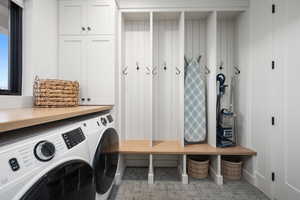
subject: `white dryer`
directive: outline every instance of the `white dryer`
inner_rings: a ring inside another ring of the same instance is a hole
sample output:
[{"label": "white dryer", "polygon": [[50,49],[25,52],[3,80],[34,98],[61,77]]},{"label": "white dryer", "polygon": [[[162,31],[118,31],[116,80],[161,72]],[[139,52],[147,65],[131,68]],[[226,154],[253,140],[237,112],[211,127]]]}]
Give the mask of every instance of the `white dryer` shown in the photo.
[{"label": "white dryer", "polygon": [[0,140],[0,194],[1,200],[84,200],[95,200],[95,186],[93,182],[93,169],[89,163],[90,159],[86,136],[83,133],[79,123],[72,123],[68,125],[56,125],[46,126],[29,128],[8,135],[8,139],[2,140],[4,137]]},{"label": "white dryer", "polygon": [[117,171],[119,155],[118,153],[119,141],[119,137],[114,127],[114,120],[111,114],[103,114],[87,120],[82,123],[82,128],[83,132],[87,135],[88,145],[89,143],[90,159],[91,157],[90,163],[94,170],[94,179],[96,190],[96,200],[103,200],[107,199],[113,186],[115,182],[115,176]]}]

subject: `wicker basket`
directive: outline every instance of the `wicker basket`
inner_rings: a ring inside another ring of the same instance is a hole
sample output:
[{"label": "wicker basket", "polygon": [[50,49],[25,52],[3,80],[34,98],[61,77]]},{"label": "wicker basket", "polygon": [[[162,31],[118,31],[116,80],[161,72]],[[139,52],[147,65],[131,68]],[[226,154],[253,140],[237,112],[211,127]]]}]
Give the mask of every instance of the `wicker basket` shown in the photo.
[{"label": "wicker basket", "polygon": [[79,83],[76,81],[68,81],[52,79],[40,79],[37,77],[35,78],[34,87],[34,94],[35,100],[34,102],[35,106],[40,107],[67,107],[78,106],[79,104]]},{"label": "wicker basket", "polygon": [[222,161],[222,168],[221,166],[222,173],[224,178],[230,180],[240,180],[241,178],[242,167],[242,163],[239,159],[235,158],[223,158]]},{"label": "wicker basket", "polygon": [[201,179],[203,179],[208,177],[209,165],[209,161],[207,157],[189,157],[188,160],[188,175],[194,178]]}]

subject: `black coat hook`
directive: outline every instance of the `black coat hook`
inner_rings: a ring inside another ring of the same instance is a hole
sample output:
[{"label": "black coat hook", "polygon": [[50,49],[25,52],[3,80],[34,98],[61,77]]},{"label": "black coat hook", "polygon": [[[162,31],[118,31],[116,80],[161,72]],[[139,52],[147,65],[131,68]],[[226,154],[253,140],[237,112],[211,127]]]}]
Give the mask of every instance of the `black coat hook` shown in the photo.
[{"label": "black coat hook", "polygon": [[197,60],[197,61],[199,64],[202,57],[202,55],[200,55]]},{"label": "black coat hook", "polygon": [[167,69],[167,65],[166,62],[164,62],[163,68],[166,72]]},{"label": "black coat hook", "polygon": [[184,60],[186,65],[189,64],[188,61],[187,57],[185,56],[184,55]]},{"label": "black coat hook", "polygon": [[224,64],[222,60],[219,67],[219,68],[222,72],[223,68],[224,70],[223,66]]},{"label": "black coat hook", "polygon": [[136,70],[139,70],[140,69],[139,64],[140,63],[136,62]]},{"label": "black coat hook", "polygon": [[235,74],[238,75],[241,73],[241,72],[238,67],[234,67],[236,71]]}]

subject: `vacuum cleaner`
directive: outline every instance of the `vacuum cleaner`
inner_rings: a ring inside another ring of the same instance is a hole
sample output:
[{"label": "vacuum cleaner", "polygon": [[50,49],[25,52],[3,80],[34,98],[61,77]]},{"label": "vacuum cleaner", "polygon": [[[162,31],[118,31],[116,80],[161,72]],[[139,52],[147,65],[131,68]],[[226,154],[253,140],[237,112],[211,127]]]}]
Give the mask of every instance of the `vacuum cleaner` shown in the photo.
[{"label": "vacuum cleaner", "polygon": [[225,85],[226,78],[224,74],[221,73],[217,75],[218,94],[217,97],[217,147],[221,147],[222,148],[236,146],[236,137],[234,128],[235,126],[235,115],[233,111],[229,109],[223,108],[221,108],[222,104],[221,106],[222,97],[224,97],[228,85]]}]

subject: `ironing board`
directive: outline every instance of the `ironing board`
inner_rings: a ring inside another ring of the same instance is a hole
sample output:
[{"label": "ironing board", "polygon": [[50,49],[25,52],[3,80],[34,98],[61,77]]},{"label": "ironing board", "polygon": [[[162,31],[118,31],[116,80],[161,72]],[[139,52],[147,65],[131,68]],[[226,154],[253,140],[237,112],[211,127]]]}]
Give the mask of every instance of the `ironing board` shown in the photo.
[{"label": "ironing board", "polygon": [[203,142],[206,138],[206,95],[205,74],[196,59],[192,59],[187,65],[186,63],[185,72],[185,84],[184,88],[185,92],[184,99],[185,106],[184,111],[185,116],[184,119],[184,137],[186,142],[191,143]]}]

